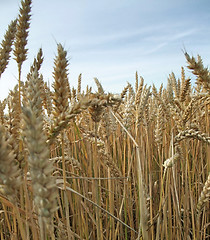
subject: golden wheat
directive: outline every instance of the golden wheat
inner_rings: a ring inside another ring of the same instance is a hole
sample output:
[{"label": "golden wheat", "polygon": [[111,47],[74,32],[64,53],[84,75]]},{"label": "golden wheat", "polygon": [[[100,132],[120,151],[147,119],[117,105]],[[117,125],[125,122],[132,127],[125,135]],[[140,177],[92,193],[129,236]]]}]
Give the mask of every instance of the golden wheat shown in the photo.
[{"label": "golden wheat", "polygon": [[[209,167],[210,121],[209,70],[204,66],[200,56],[196,59],[184,53],[193,76],[186,76],[185,69],[181,67],[181,79],[177,78],[173,72],[169,74],[167,86],[161,84],[158,90],[155,85],[149,87],[142,77],[135,73],[135,87],[128,83],[120,94],[106,93],[98,78],[94,79],[98,91],[94,92],[90,85],[83,90],[81,73],[78,77],[77,87],[71,86],[68,80],[69,62],[67,56],[67,52],[61,44],[57,44],[57,53],[54,60],[54,69],[52,74],[54,79],[52,91],[41,73],[41,66],[44,60],[42,50],[40,48],[27,76],[21,82],[21,67],[27,56],[27,41],[30,22],[31,0],[21,1],[21,6],[18,18],[9,25],[1,45],[0,54],[0,75],[4,73],[8,63],[12,47],[14,43],[14,55],[18,65],[19,82],[5,100],[0,101],[0,212],[2,221],[0,223],[0,239],[35,239],[39,240],[52,239],[115,239],[208,239],[210,235],[209,228]],[[196,75],[196,84],[190,81]]]}]

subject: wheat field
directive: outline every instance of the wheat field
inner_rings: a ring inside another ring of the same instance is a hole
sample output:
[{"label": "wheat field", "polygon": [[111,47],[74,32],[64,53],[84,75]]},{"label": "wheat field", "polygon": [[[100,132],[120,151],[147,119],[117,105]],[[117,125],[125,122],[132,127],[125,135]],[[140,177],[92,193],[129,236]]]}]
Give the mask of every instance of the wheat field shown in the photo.
[{"label": "wheat field", "polygon": [[[194,57],[184,52],[190,77],[186,76],[186,69],[180,66],[181,78],[177,78],[173,72],[169,74],[166,87],[148,86],[143,78],[136,71],[134,87],[129,82],[120,94],[106,93],[98,79],[94,79],[98,90],[94,93],[91,86],[82,86],[82,73],[78,77],[78,83],[76,87],[71,86],[68,79],[68,60],[67,51],[58,42],[52,75],[54,80],[53,85],[49,86],[43,79],[41,66],[44,60],[42,50],[39,50],[26,78],[21,75],[22,66],[27,59],[27,40],[30,28],[31,0],[22,0],[18,17],[9,24],[0,46],[0,76],[5,72],[11,56],[16,60],[19,75],[17,84],[0,103],[0,240],[31,240],[104,239],[110,240],[139,239],[148,240],[171,239],[210,239],[210,100],[210,71],[204,66],[200,56]],[[194,77],[195,85],[191,82]]]}]

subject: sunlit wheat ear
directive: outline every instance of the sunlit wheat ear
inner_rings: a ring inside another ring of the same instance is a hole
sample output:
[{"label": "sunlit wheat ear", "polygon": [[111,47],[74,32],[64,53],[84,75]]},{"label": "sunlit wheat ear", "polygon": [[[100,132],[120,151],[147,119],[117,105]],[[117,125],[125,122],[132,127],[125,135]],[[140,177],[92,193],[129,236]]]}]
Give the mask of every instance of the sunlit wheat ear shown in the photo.
[{"label": "sunlit wheat ear", "polygon": [[27,0],[23,1],[23,0],[21,2],[21,7],[19,11],[18,21],[17,25],[17,29],[15,41],[15,47],[14,51],[15,59],[18,65],[19,75],[21,71],[21,69],[22,63],[26,60],[27,56],[27,51],[29,50],[25,48],[27,44],[28,32],[28,31],[30,24],[30,17],[31,17],[30,13],[31,9],[31,5],[32,1],[31,0]]},{"label": "sunlit wheat ear", "polygon": [[[160,96],[157,91],[156,87],[153,85],[152,90],[152,92],[154,96],[158,103],[158,105],[161,105],[164,113],[166,117],[167,120],[169,120],[171,116],[170,117],[170,112],[168,107],[167,105]],[[171,88],[172,88],[171,84],[170,87]],[[171,90],[172,92],[172,89]],[[172,94],[173,96],[173,93]]]},{"label": "sunlit wheat ear", "polygon": [[33,65],[31,66],[30,71],[27,76],[28,81],[30,77],[32,72],[36,70],[35,69],[39,72],[40,69],[44,59],[43,56],[42,48],[40,48],[37,54],[37,57],[35,58],[34,59]]},{"label": "sunlit wheat ear", "polygon": [[26,102],[23,108],[24,128],[24,134],[29,155],[28,158],[32,183],[34,199],[34,202],[39,214],[43,219],[45,223],[49,224],[51,220],[56,207],[56,199],[57,193],[54,179],[52,176],[53,171],[53,167],[52,162],[49,161],[49,152],[48,148],[46,144],[47,137],[43,133],[43,123],[41,106],[40,101],[40,95],[37,71],[33,71],[31,77],[29,81],[28,92],[28,102]]},{"label": "sunlit wheat ear", "polygon": [[128,89],[128,84],[122,91],[120,95],[121,102],[120,100],[117,105],[113,107],[114,112],[116,112],[119,108],[127,93]]},{"label": "sunlit wheat ear", "polygon": [[36,67],[37,71],[39,71],[43,62],[44,59],[43,54],[42,48],[40,48],[37,54],[37,56],[34,60],[33,64],[31,68],[31,72],[35,70]]},{"label": "sunlit wheat ear", "polygon": [[180,95],[178,84],[178,82],[176,78],[174,73],[172,72],[173,73],[169,74],[169,78],[171,81],[173,89],[175,95],[176,96],[174,97],[179,99],[179,93]]},{"label": "sunlit wheat ear", "polygon": [[129,88],[128,84],[123,90],[121,93],[121,99],[124,99],[128,90],[128,86]]},{"label": "sunlit wheat ear", "polygon": [[135,96],[135,106],[138,106],[140,102],[142,92],[144,83],[144,78],[142,77],[140,77],[141,82],[140,83],[137,89]]},{"label": "sunlit wheat ear", "polygon": [[171,79],[168,78],[167,87],[167,94],[168,98],[167,98],[169,103],[172,104],[172,103],[174,99],[173,92],[173,88]]},{"label": "sunlit wheat ear", "polygon": [[143,118],[143,114],[149,98],[151,94],[150,89],[150,87],[147,88],[147,86],[145,86],[142,93],[141,99],[138,106],[136,106],[136,122],[137,126],[140,125],[141,122]]},{"label": "sunlit wheat ear", "polygon": [[132,86],[128,81],[128,98],[134,97],[133,98],[135,97],[135,93],[133,87]]},{"label": "sunlit wheat ear", "polygon": [[193,129],[188,129],[190,130],[186,130],[179,133],[175,138],[175,143],[178,143],[183,140],[187,138],[191,138],[199,140],[204,142],[208,144],[210,144],[210,137],[205,134],[206,133],[202,133],[199,131],[197,131]]},{"label": "sunlit wheat ear", "polygon": [[195,74],[197,77],[197,83],[202,85],[204,89],[210,93],[210,73],[208,69],[203,66],[203,63],[201,58],[198,54],[197,61],[194,57],[190,57],[188,53],[186,52],[185,51],[185,56],[188,63],[188,68],[192,70],[193,74]]},{"label": "sunlit wheat ear", "polygon": [[104,90],[101,84],[97,78],[94,78],[94,80],[96,84],[98,89],[98,93],[100,94],[104,94]]},{"label": "sunlit wheat ear", "polygon": [[12,49],[12,44],[15,37],[16,29],[17,20],[13,20],[8,27],[8,29],[5,34],[4,39],[1,44],[0,53],[0,77],[5,70],[9,61],[10,57],[10,53]]},{"label": "sunlit wheat ear", "polygon": [[184,102],[187,96],[189,95],[191,83],[190,84],[191,79],[189,78],[184,81],[186,82],[184,82],[181,90],[180,99],[181,102]]},{"label": "sunlit wheat ear", "polygon": [[136,70],[135,77],[135,94],[137,92],[139,83],[138,74],[138,72]]},{"label": "sunlit wheat ear", "polygon": [[4,127],[0,127],[0,183],[1,187],[0,188],[0,192],[8,198],[11,202],[15,203],[16,201],[16,197],[17,191],[21,183],[20,171],[15,163],[15,157],[14,153],[9,146],[9,141],[5,139],[3,128]]},{"label": "sunlit wheat ear", "polygon": [[80,73],[78,77],[78,81],[77,92],[77,98],[79,101],[81,94],[81,84],[82,78],[82,74]]},{"label": "sunlit wheat ear", "polygon": [[[19,95],[19,108],[21,111],[21,70],[23,62],[25,61],[27,57],[27,53],[28,49],[26,49],[28,33],[28,31],[30,24],[30,17],[31,5],[32,1],[30,0],[21,0],[21,7],[19,11],[19,13],[18,20],[16,29],[17,28],[14,45],[15,46],[14,53],[15,58],[14,59],[16,60],[18,67],[18,75]],[[21,147],[21,142],[20,145]]]},{"label": "sunlit wheat ear", "polygon": [[132,96],[130,99],[129,97],[125,103],[125,106],[123,110],[123,120],[122,122],[125,127],[129,132],[132,124],[132,120],[134,116],[132,115],[134,114],[133,111],[134,110],[133,107],[134,98]]},{"label": "sunlit wheat ear", "polygon": [[66,52],[61,44],[57,44],[57,55],[54,61],[54,70],[53,75],[55,82],[54,80],[53,86],[54,90],[53,99],[54,109],[53,114],[55,118],[55,119],[59,119],[59,121],[64,120],[69,106],[68,101],[69,94],[68,91],[68,71],[67,66],[68,68],[67,52]]}]

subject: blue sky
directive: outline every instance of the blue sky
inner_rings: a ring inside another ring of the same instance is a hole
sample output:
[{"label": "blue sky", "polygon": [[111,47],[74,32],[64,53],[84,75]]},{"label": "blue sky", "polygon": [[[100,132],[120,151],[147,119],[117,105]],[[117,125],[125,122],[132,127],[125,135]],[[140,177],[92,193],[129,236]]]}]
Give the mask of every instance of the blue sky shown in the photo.
[{"label": "blue sky", "polygon": [[[69,77],[70,85],[76,87],[78,75],[82,72],[82,85],[84,89],[87,84],[96,89],[93,78],[97,77],[107,92],[120,92],[126,85],[127,81],[134,85],[135,81],[135,72],[144,77],[146,84],[154,84],[158,87],[162,83],[166,85],[168,75],[173,71],[178,78],[180,74],[181,66],[186,66],[186,62],[182,51],[184,48],[192,55],[200,54],[204,61],[204,65],[208,67],[210,56],[210,0],[149,0],[145,1],[141,0],[40,0],[33,0],[31,26],[28,41],[28,59],[23,65],[22,81],[23,81],[39,48],[42,47],[44,55],[44,61],[41,71],[46,82],[52,83],[53,60],[57,51],[56,43],[62,43],[68,52],[69,62]],[[0,41],[1,41],[9,23],[16,17],[19,9],[20,1],[16,0],[0,0]],[[11,59],[10,63],[0,80],[0,99],[4,98],[17,82],[17,69],[15,61]],[[185,75],[190,75],[188,69]]]}]

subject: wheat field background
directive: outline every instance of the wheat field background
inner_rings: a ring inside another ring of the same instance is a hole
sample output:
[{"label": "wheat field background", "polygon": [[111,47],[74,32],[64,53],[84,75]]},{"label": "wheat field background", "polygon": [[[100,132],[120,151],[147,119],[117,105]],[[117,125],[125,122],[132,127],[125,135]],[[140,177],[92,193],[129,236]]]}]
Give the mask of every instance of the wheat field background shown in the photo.
[{"label": "wheat field background", "polygon": [[[21,74],[22,65],[27,59],[27,40],[30,28],[31,0],[22,0],[18,18],[10,23],[1,43],[0,54],[0,77],[4,72],[12,55],[16,61],[19,75],[17,85],[0,104],[0,239],[46,240],[85,239],[105,239],[110,240],[119,239],[169,239],[210,239],[210,210],[209,206],[210,184],[210,71],[204,66],[200,56],[194,57],[184,52],[188,68],[191,72],[191,76],[186,76],[185,69],[181,67],[181,78],[176,78],[174,73],[169,74],[167,86],[158,89],[154,86],[148,86],[143,78],[136,71],[135,87],[128,83],[120,94],[106,93],[98,79],[94,79],[98,90],[94,93],[91,86],[83,86],[87,89],[82,91],[82,73],[78,77],[78,84],[75,88],[68,82],[68,59],[67,52],[61,44],[57,43],[57,52],[54,59],[53,82],[52,88],[44,81],[41,68],[44,57],[40,48],[25,80]],[[193,86],[191,78],[196,78]]]}]

